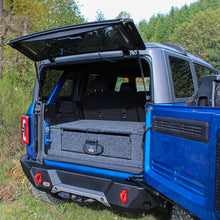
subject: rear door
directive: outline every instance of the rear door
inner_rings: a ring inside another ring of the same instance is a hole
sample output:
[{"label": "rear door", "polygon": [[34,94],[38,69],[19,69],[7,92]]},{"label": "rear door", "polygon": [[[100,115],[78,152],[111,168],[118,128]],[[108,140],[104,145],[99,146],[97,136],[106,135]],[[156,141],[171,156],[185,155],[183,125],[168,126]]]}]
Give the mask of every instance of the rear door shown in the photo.
[{"label": "rear door", "polygon": [[[147,127],[151,128],[146,134],[145,172],[144,177],[146,182],[153,187],[169,198],[203,219],[214,219],[219,217],[220,205],[220,145],[220,108],[177,106],[154,105],[149,107],[149,112],[147,115]],[[214,212],[216,215],[214,218]]]}]

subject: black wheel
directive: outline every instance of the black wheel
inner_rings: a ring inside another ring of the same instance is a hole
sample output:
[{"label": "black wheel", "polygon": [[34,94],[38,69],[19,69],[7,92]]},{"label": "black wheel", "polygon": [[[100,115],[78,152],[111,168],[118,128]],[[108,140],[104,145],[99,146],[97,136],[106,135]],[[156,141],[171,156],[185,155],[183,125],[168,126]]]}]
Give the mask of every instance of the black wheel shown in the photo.
[{"label": "black wheel", "polygon": [[30,186],[31,190],[36,197],[37,198],[45,202],[47,202],[53,204],[58,204],[63,203],[66,201],[62,199],[55,195],[56,194],[47,193],[38,189],[31,184]]},{"label": "black wheel", "polygon": [[173,204],[171,211],[171,215],[170,220],[194,220],[194,218],[191,213],[177,204]]}]

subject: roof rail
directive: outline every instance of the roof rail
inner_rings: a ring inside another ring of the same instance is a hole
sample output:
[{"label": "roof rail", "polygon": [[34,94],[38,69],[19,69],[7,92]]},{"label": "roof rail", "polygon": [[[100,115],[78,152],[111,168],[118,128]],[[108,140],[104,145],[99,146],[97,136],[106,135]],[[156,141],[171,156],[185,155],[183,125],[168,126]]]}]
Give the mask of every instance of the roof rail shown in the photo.
[{"label": "roof rail", "polygon": [[180,47],[182,46],[177,45],[167,42],[163,42],[162,44],[164,45],[172,48],[175,49],[185,55],[187,55],[187,53],[185,49],[186,48]]}]

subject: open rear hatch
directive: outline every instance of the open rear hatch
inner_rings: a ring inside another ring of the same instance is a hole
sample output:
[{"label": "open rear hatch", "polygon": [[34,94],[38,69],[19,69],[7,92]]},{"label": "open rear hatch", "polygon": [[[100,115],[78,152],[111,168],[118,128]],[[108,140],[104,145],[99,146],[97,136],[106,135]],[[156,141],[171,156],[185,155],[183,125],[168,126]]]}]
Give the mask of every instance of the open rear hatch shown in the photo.
[{"label": "open rear hatch", "polygon": [[39,61],[49,59],[52,63],[56,58],[60,57],[86,53],[121,50],[125,51],[132,50],[143,50],[146,48],[142,39],[132,20],[130,19],[120,19],[118,20],[113,20],[98,22],[80,24],[63,27],[44,31],[17,38],[9,41],[8,44],[22,53],[29,58],[34,61]]},{"label": "open rear hatch", "polygon": [[[38,153],[37,160],[42,162],[43,159],[102,168],[138,174],[143,173],[143,148],[144,122],[104,120],[100,121],[85,116],[78,119],[91,119],[89,120],[79,120],[62,123],[50,124],[50,120],[44,119],[42,107],[38,116]],[[122,51],[128,54],[129,50],[144,50],[145,46],[143,41],[132,20],[128,19],[113,20],[81,24],[58,28],[40,32],[25,36],[10,41],[7,43],[22,53],[35,62],[48,59],[51,62],[55,62],[57,58],[63,59],[62,57],[88,53],[96,53],[108,51]],[[52,100],[58,97],[53,95],[60,92],[55,88],[61,88],[59,81],[55,87],[52,93]],[[132,106],[131,115],[136,115],[137,108]],[[46,106],[55,102],[50,99],[43,105]],[[41,134],[45,129],[45,136]],[[121,107],[121,99],[118,102]],[[132,103],[131,98],[127,100]],[[113,107],[111,101],[109,106]],[[139,94],[135,93],[134,98]],[[104,93],[99,95],[104,97]],[[110,114],[115,116],[115,112]]]}]

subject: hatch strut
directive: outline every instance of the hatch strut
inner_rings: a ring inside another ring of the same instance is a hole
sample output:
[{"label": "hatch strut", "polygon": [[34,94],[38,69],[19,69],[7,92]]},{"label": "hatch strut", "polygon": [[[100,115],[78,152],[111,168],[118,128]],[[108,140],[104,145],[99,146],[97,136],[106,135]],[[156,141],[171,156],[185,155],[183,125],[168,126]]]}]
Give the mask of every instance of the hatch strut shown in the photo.
[{"label": "hatch strut", "polygon": [[147,95],[145,82],[143,69],[140,56],[139,50],[137,50],[138,63],[140,68],[141,75],[143,82],[145,95],[146,101],[148,100]]},{"label": "hatch strut", "polygon": [[35,65],[36,75],[38,82],[39,84],[40,82],[38,72],[38,66],[36,60],[34,63]]}]

